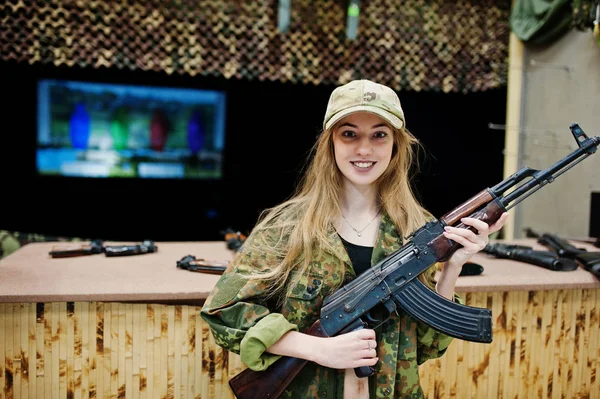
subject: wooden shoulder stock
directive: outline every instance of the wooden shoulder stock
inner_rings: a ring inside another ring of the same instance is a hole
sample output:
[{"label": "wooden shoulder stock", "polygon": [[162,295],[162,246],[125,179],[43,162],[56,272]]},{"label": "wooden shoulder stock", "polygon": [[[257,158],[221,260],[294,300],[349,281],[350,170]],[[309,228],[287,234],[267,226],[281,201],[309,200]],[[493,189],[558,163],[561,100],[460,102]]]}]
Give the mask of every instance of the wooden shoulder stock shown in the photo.
[{"label": "wooden shoulder stock", "polygon": [[255,399],[264,398],[275,399],[280,397],[287,387],[307,363],[307,360],[290,357],[282,357],[264,371],[254,371],[250,369],[246,369],[231,379],[230,378],[229,384],[237,399]]}]

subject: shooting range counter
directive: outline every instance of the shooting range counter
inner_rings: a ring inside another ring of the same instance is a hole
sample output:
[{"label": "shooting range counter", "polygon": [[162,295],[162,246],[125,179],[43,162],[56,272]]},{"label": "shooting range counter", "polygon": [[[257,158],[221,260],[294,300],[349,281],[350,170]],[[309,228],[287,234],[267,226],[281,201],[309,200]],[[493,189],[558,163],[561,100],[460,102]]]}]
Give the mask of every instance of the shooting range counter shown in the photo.
[{"label": "shooting range counter", "polygon": [[[107,257],[102,254],[52,260],[48,253],[57,243],[34,243],[26,245],[0,261],[0,397],[59,398],[121,397],[132,398],[233,398],[227,381],[244,368],[237,355],[229,354],[216,345],[206,325],[199,316],[201,305],[218,280],[219,275],[203,274],[177,268],[175,263],[187,254],[213,261],[231,260],[232,254],[223,242],[159,242],[157,253],[125,257]],[[421,365],[422,384],[427,397],[487,398],[542,397],[600,397],[600,281],[581,268],[570,272],[554,272],[533,265],[476,254],[472,260],[485,268],[482,275],[460,277],[456,288],[470,306],[491,308],[494,326],[492,344],[483,344],[454,340],[444,357]],[[512,241],[543,250],[533,239]],[[597,249],[590,245],[573,243],[592,251]]]}]

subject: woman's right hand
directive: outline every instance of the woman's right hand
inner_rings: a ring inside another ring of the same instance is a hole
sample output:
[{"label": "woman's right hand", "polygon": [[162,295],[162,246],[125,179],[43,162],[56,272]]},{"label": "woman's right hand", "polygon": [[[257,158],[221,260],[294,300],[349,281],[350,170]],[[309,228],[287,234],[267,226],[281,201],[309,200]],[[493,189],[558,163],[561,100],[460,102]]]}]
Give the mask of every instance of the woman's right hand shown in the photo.
[{"label": "woman's right hand", "polygon": [[314,353],[313,358],[316,363],[326,367],[338,369],[351,369],[366,366],[373,366],[378,362],[377,351],[377,345],[375,331],[371,329],[363,329],[336,336],[327,338],[320,338],[317,345],[313,346]]}]

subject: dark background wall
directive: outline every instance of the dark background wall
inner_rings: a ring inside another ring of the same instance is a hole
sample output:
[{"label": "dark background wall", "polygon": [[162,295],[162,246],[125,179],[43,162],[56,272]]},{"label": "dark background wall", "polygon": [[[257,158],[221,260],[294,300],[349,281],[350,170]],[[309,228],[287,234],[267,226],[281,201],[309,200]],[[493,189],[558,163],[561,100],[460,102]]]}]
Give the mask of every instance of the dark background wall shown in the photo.
[{"label": "dark background wall", "polygon": [[[162,73],[100,69],[64,68],[3,62],[0,66],[0,82],[3,97],[2,130],[0,141],[0,167],[2,178],[0,229],[55,235],[122,240],[153,239],[159,241],[198,240],[221,240],[221,230],[229,226],[247,233],[256,221],[260,211],[281,202],[290,195],[299,178],[299,174],[321,125],[329,94],[334,87],[195,77],[172,76]],[[36,175],[35,166],[36,120],[36,83],[41,78],[60,78],[90,81],[226,90],[227,96],[226,142],[224,179],[218,182],[157,180],[51,178]],[[483,189],[502,180],[504,132],[488,129],[488,123],[505,123],[506,88],[482,92],[466,94],[423,92],[399,92],[409,128],[424,144],[426,152],[421,161],[421,171],[414,183],[416,191],[426,207],[438,217]]]}]

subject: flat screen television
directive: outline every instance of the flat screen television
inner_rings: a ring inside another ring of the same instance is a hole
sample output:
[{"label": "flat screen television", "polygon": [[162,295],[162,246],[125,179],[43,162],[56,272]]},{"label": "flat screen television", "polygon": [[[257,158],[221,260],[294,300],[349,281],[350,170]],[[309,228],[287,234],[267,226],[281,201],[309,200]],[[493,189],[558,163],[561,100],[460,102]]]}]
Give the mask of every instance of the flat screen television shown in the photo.
[{"label": "flat screen television", "polygon": [[87,82],[68,80],[44,79],[38,81],[36,167],[38,175],[84,178],[196,179],[217,180],[222,178],[226,112],[226,92],[198,89]]}]

